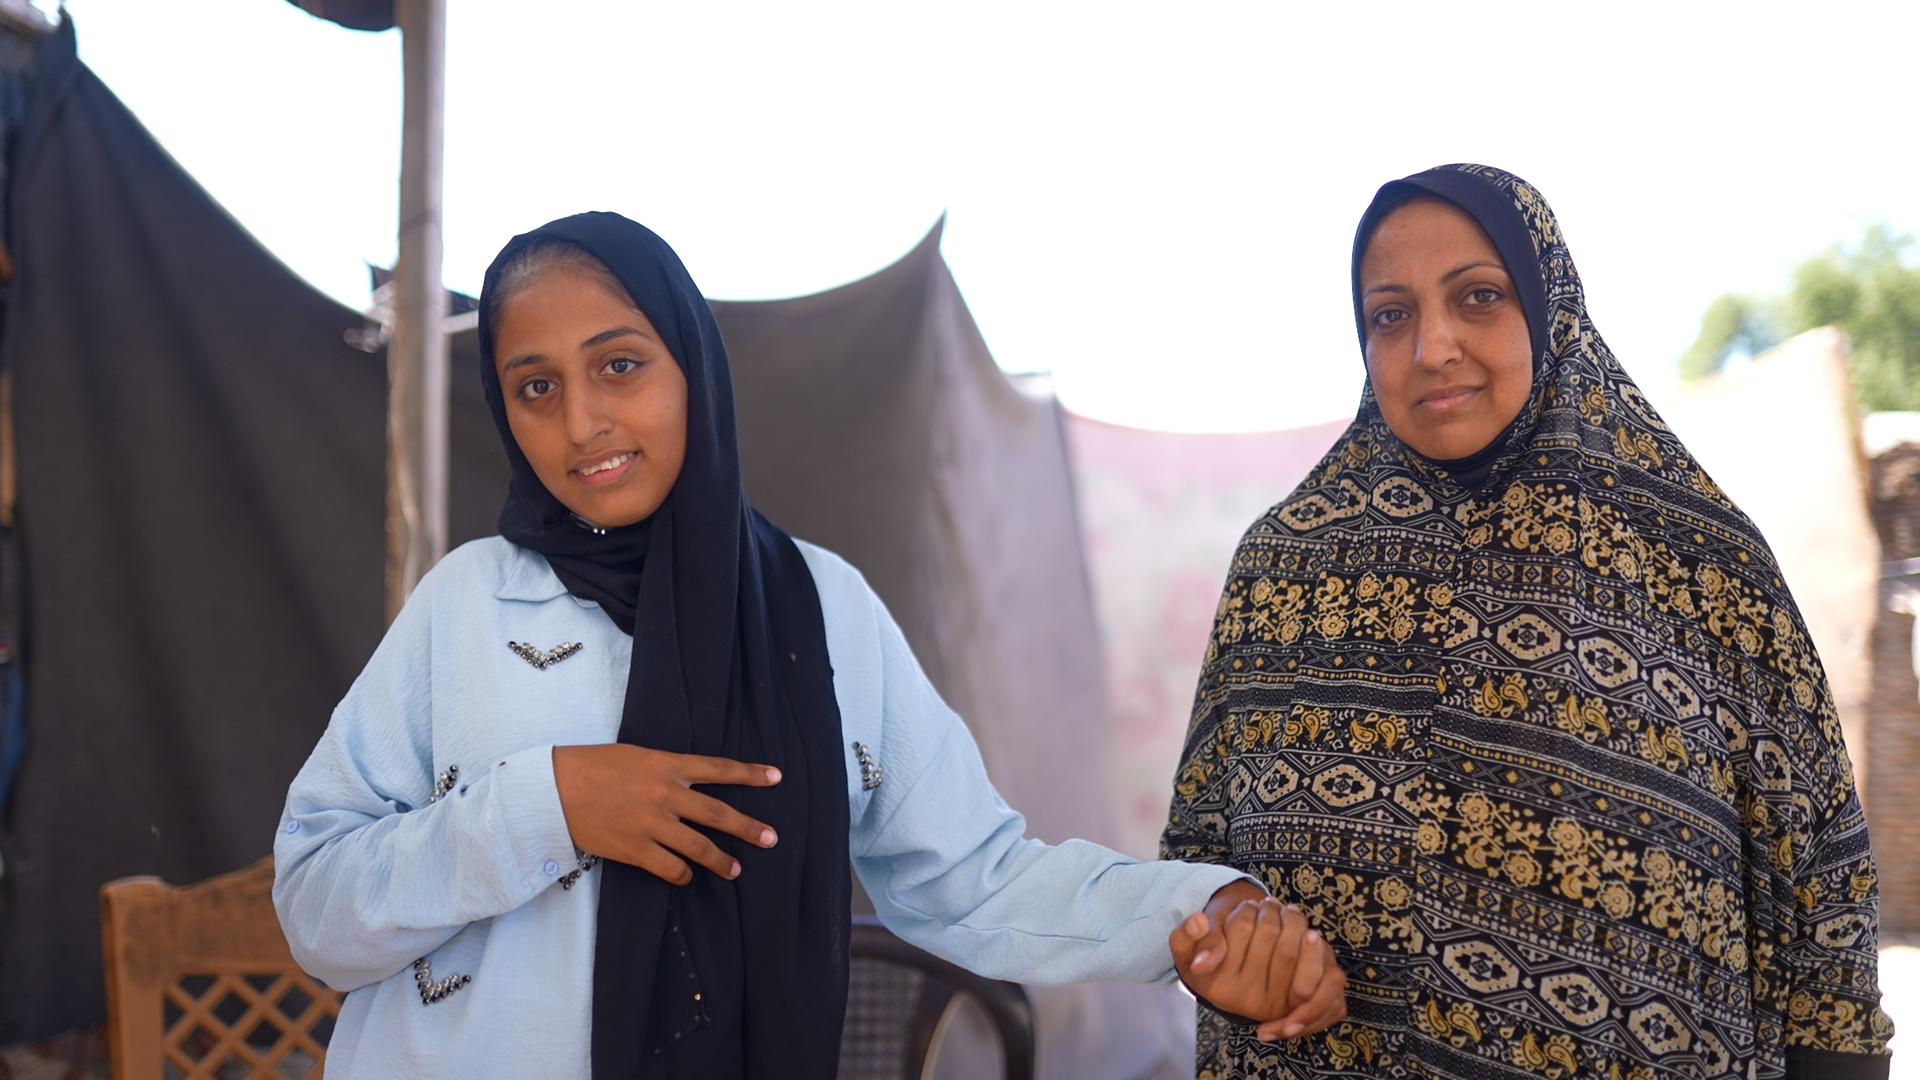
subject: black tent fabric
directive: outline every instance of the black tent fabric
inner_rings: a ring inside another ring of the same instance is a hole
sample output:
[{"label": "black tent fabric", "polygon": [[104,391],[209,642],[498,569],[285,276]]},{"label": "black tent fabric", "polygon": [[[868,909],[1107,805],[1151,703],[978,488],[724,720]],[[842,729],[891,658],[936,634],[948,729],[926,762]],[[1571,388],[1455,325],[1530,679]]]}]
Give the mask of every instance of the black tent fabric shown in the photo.
[{"label": "black tent fabric", "polygon": [[[0,825],[0,1045],[50,1036],[103,1018],[96,893],[102,882],[137,873],[188,883],[265,856],[286,786],[382,631],[385,361],[344,341],[365,340],[364,317],[320,295],[270,256],[174,163],[76,56],[71,23],[39,44],[13,176],[10,220],[18,269],[0,340],[0,364],[13,378],[19,449],[19,529],[27,562],[27,753]],[[892,268],[830,292],[784,301],[715,303],[734,364],[745,482],[753,502],[796,535],[837,550],[869,575],[940,689],[971,724],[997,784],[1042,838],[1112,839],[1100,657],[1059,413],[1050,396],[1022,394],[995,367],[939,252],[939,229]],[[1180,1075],[1192,1051],[1167,1035],[1191,1009],[1163,987],[1038,989],[1043,1077]],[[454,543],[494,534],[507,468],[475,377],[476,334],[452,336],[450,530]]]},{"label": "black tent fabric", "polygon": [[0,840],[0,1043],[39,1037],[102,1018],[96,888],[115,876],[152,872],[183,883],[235,868],[266,853],[286,785],[380,633],[385,362],[346,346],[341,335],[362,317],[320,295],[268,255],[164,153],[98,79],[77,61],[70,21],[38,45],[10,199],[15,269],[0,360],[13,379],[18,452],[19,526],[28,568],[24,646],[29,742]]},{"label": "black tent fabric", "polygon": [[[114,877],[145,873],[187,883],[264,857],[289,782],[383,630],[385,358],[345,343],[364,317],[320,294],[275,260],[180,168],[77,57],[71,22],[37,46],[10,190],[16,276],[6,307],[0,366],[13,377],[26,592],[27,752],[0,824],[0,1045],[97,1023],[103,1015],[96,888]],[[475,377],[453,380],[451,523],[459,539],[491,534],[505,486],[506,465]],[[456,335],[454,363],[470,374],[478,356],[472,334]]]},{"label": "black tent fabric", "polygon": [[396,25],[394,0],[289,0],[289,2],[313,15],[351,29],[366,31],[383,31]]}]

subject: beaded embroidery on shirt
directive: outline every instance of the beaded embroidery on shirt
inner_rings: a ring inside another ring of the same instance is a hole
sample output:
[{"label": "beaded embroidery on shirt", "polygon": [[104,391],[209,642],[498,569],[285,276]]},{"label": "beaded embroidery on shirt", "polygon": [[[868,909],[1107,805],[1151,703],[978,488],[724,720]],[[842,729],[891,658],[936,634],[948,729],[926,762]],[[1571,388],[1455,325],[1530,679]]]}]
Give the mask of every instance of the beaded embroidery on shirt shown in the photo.
[{"label": "beaded embroidery on shirt", "polygon": [[439,774],[429,799],[428,804],[436,802],[452,790],[458,780],[459,770],[458,765],[450,765]]},{"label": "beaded embroidery on shirt", "polygon": [[580,652],[584,648],[581,643],[563,642],[550,650],[543,651],[530,644],[509,641],[507,644],[510,650],[539,670],[544,670]]},{"label": "beaded embroidery on shirt", "polygon": [[851,745],[855,752],[861,775],[862,791],[871,791],[880,786],[884,779],[884,769],[876,763],[869,748],[856,740]]},{"label": "beaded embroidery on shirt", "polygon": [[576,868],[559,878],[558,882],[563,891],[569,890],[576,884],[583,874],[591,870],[599,861],[599,856],[588,854],[576,848]]},{"label": "beaded embroidery on shirt", "polygon": [[433,980],[430,962],[423,957],[414,961],[413,968],[416,983],[423,1005],[435,1004],[471,984],[471,976],[466,974],[450,975],[437,981]]}]

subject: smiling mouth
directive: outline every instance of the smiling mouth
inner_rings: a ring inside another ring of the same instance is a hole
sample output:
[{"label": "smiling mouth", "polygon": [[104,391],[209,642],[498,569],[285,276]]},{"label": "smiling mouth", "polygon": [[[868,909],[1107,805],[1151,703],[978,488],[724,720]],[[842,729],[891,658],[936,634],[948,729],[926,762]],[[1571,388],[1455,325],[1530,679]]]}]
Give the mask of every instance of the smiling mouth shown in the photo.
[{"label": "smiling mouth", "polygon": [[630,462],[635,456],[634,452],[626,452],[609,458],[599,463],[576,470],[576,474],[584,478],[590,477],[616,469]]},{"label": "smiling mouth", "polygon": [[1463,404],[1479,392],[1479,388],[1473,387],[1448,388],[1438,394],[1420,401],[1419,406],[1434,409],[1444,409]]}]

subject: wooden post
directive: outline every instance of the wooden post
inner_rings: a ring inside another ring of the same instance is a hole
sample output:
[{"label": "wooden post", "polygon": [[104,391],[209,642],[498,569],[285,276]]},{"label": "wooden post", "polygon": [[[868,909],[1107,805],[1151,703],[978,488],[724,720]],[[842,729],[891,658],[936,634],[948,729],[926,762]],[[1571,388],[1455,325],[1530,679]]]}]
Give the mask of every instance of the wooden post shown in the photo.
[{"label": "wooden post", "polygon": [[445,332],[446,298],[442,277],[442,209],[445,0],[397,0],[396,15],[402,33],[404,90],[398,260],[395,273],[394,322],[388,348],[389,374],[386,612],[389,621],[397,615],[412,589],[447,549],[448,425],[448,344]]}]

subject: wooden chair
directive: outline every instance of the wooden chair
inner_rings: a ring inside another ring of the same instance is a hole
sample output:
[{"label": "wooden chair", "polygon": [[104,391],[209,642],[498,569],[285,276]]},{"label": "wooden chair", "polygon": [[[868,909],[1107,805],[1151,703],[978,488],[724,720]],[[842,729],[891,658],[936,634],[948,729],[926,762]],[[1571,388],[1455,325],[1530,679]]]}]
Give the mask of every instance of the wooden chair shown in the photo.
[{"label": "wooden chair", "polygon": [[343,996],[312,980],[295,964],[272,906],[273,863],[270,856],[244,869],[184,887],[169,886],[156,877],[127,877],[101,888],[103,939],[109,1012],[108,1031],[114,1080],[303,1080],[320,1080],[327,1042]]},{"label": "wooden chair", "polygon": [[904,942],[870,916],[855,915],[852,931],[849,991],[839,1074],[841,1080],[923,1080],[934,1070],[940,1041],[961,992],[971,995],[983,1009],[1000,1041],[1004,1080],[1034,1080],[1036,1057],[1034,1017],[1030,1000],[1020,984],[983,978]]}]

